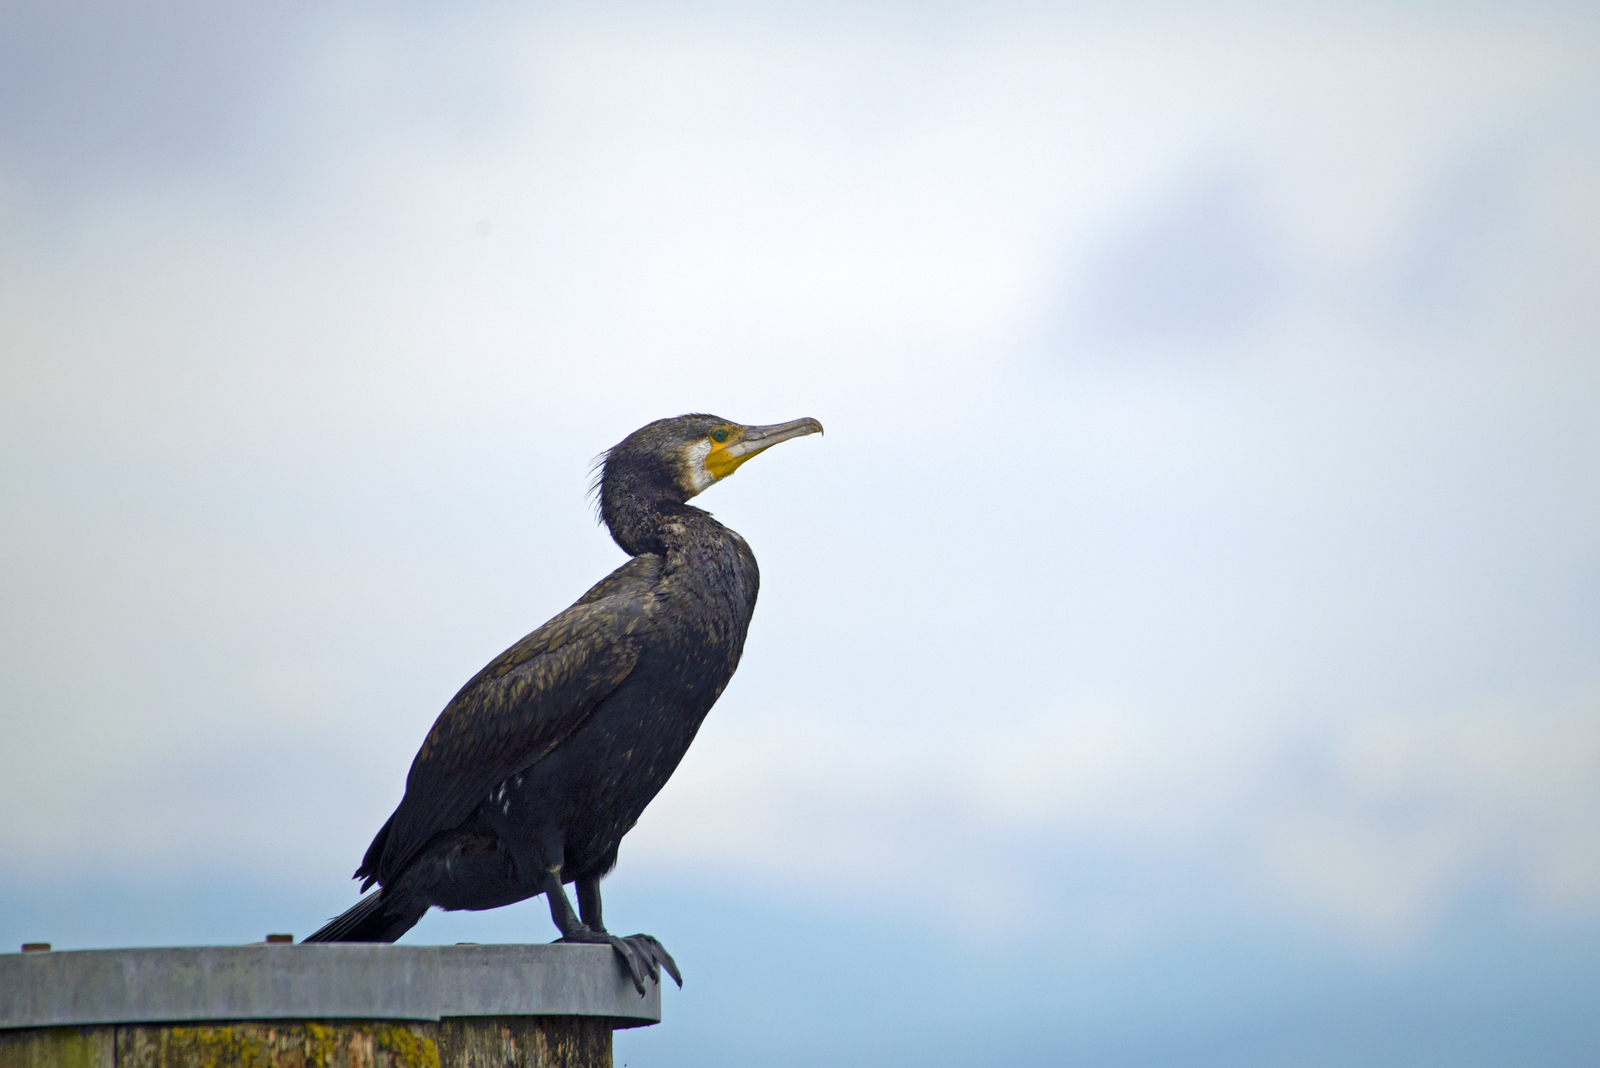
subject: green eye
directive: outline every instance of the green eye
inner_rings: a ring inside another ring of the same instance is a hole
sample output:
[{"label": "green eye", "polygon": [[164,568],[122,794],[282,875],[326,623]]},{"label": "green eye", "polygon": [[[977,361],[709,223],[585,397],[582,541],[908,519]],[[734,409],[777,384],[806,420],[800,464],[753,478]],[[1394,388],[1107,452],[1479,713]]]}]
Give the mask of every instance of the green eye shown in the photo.
[{"label": "green eye", "polygon": [[710,436],[714,442],[721,443],[726,441],[728,435],[725,429],[719,428],[712,431]]}]

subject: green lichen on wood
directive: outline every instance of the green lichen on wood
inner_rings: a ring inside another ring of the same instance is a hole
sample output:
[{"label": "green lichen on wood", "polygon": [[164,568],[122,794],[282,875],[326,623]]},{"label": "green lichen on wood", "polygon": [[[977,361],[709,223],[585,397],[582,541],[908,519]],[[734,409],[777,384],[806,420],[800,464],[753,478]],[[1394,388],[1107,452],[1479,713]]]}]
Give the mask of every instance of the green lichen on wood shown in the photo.
[{"label": "green lichen on wood", "polygon": [[442,1068],[436,1044],[427,1034],[428,1025],[381,1021],[279,1021],[187,1026],[143,1026],[119,1028],[117,1068]]},{"label": "green lichen on wood", "polygon": [[272,1068],[287,1063],[280,1055],[286,1051],[277,1035],[270,1030],[230,1025],[171,1026],[123,1028],[118,1060],[119,1068],[128,1065],[140,1068]]},{"label": "green lichen on wood", "polygon": [[582,1017],[481,1017],[447,1019],[437,1023],[370,1020],[274,1021],[36,1029],[0,1033],[0,1068],[469,1068],[611,1068],[611,1034],[608,1020]]},{"label": "green lichen on wood", "polygon": [[389,1053],[394,1059],[392,1068],[441,1068],[441,1058],[435,1041],[420,1034],[410,1025],[373,1023],[372,1027],[375,1044],[379,1050]]},{"label": "green lichen on wood", "polygon": [[307,1065],[316,1068],[330,1068],[337,1045],[337,1034],[332,1027],[309,1021],[301,1025],[304,1029]]},{"label": "green lichen on wood", "polygon": [[115,1068],[114,1036],[109,1028],[79,1027],[59,1027],[0,1032],[0,1068]]}]

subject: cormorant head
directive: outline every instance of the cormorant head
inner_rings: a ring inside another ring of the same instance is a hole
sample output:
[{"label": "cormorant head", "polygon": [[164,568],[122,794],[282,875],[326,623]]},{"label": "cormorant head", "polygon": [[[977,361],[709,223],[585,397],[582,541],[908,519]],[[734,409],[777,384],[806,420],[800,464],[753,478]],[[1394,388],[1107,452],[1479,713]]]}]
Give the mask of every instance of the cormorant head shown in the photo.
[{"label": "cormorant head", "polygon": [[606,454],[598,482],[601,516],[620,545],[631,553],[650,550],[638,547],[643,530],[635,530],[646,515],[669,503],[681,504],[732,473],[754,455],[782,441],[824,430],[815,418],[803,418],[775,425],[748,426],[707,414],[690,414],[654,421],[631,434]]}]

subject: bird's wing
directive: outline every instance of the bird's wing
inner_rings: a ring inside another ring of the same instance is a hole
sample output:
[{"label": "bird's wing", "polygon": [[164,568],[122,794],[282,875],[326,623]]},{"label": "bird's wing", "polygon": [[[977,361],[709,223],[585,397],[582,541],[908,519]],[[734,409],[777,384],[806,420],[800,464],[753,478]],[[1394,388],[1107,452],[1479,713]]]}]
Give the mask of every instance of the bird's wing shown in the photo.
[{"label": "bird's wing", "polygon": [[655,597],[629,582],[605,591],[609,578],[584,598],[502,653],[462,688],[436,720],[408,773],[405,797],[390,820],[379,864],[360,873],[391,879],[435,834],[461,824],[501,781],[541,760],[585,722],[594,709],[629,676],[638,658],[637,632],[649,623]]}]

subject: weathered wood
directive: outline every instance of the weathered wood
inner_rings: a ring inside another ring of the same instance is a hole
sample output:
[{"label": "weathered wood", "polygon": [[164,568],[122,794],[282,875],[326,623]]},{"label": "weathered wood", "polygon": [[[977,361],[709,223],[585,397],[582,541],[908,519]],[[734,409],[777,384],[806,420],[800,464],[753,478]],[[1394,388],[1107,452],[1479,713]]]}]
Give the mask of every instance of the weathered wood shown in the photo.
[{"label": "weathered wood", "polygon": [[442,1019],[437,1025],[437,1041],[442,1068],[612,1068],[612,1032],[610,1020],[594,1017],[567,1016],[561,1017],[483,1017]]},{"label": "weathered wood", "polygon": [[249,1021],[226,1024],[122,1026],[116,1029],[117,1068],[441,1068],[436,1044],[423,1025],[391,1021]]},{"label": "weathered wood", "polygon": [[39,1028],[0,1032],[0,1068],[612,1068],[612,1021],[601,1017],[563,1016],[447,1017],[436,1022],[326,1020],[248,1021],[193,1024]]},{"label": "weathered wood", "polygon": [[612,1068],[612,1029],[652,1024],[660,1019],[660,988],[653,982],[642,998],[608,945],[439,946],[287,945],[195,947],[0,954],[0,1068]]},{"label": "weathered wood", "polygon": [[55,1027],[0,1032],[0,1068],[115,1068],[115,1027]]}]

